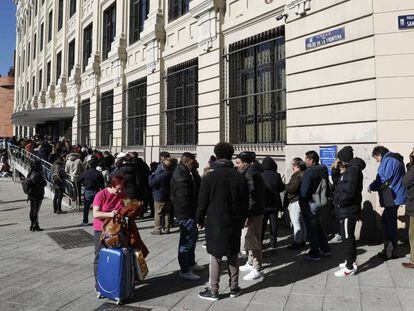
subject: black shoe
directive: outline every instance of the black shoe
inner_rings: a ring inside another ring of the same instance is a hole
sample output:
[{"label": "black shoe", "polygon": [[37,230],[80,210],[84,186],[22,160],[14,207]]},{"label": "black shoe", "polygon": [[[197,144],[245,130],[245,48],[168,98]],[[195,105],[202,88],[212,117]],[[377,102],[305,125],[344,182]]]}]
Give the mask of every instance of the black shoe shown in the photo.
[{"label": "black shoe", "polygon": [[149,233],[152,235],[162,235],[162,232],[160,231],[156,231],[154,230]]},{"label": "black shoe", "polygon": [[30,225],[30,231],[33,231],[33,225]]},{"label": "black shoe", "polygon": [[58,209],[57,214],[66,214],[66,211],[59,210]]},{"label": "black shoe", "polygon": [[44,229],[40,228],[39,225],[35,225],[34,227],[33,225],[33,232],[36,231],[44,231]]},{"label": "black shoe", "polygon": [[290,249],[295,250],[302,248],[302,245],[298,243],[293,243],[286,248]]},{"label": "black shoe", "polygon": [[242,290],[240,287],[236,287],[238,288],[231,289],[230,292],[230,297],[233,298],[238,297],[240,294],[241,296]]},{"label": "black shoe", "polygon": [[57,213],[57,210],[54,210],[54,213]]},{"label": "black shoe", "polygon": [[199,293],[198,296],[199,298],[208,300],[212,301],[216,301],[220,299],[219,298],[218,293],[211,291],[210,288],[205,288],[205,290]]}]

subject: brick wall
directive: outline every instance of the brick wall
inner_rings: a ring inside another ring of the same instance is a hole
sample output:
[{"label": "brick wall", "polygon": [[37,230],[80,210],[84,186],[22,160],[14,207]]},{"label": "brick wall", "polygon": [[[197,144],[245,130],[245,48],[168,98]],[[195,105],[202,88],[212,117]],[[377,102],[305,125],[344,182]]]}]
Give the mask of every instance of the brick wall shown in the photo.
[{"label": "brick wall", "polygon": [[14,102],[14,77],[0,77],[0,137],[8,137],[13,135],[13,128],[11,118],[13,112]]}]

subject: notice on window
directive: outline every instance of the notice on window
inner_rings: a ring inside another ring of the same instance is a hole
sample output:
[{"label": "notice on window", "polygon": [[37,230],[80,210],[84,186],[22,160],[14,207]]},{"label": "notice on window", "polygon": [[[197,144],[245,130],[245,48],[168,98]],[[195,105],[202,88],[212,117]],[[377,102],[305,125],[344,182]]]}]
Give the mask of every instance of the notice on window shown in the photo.
[{"label": "notice on window", "polygon": [[314,36],[306,38],[305,40],[306,50],[317,48],[326,45],[345,39],[345,28],[340,28],[331,31]]},{"label": "notice on window", "polygon": [[320,146],[319,149],[320,160],[321,164],[325,165],[328,169],[329,175],[331,175],[331,167],[335,160],[336,159],[337,147],[338,146],[335,145],[331,146]]}]

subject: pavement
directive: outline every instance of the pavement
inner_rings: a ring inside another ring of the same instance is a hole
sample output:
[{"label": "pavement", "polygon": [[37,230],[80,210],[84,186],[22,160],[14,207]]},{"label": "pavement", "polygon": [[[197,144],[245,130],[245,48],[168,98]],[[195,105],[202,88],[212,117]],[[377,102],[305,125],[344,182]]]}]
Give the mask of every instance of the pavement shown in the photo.
[{"label": "pavement", "polygon": [[[225,268],[221,278],[220,301],[214,302],[198,299],[197,294],[207,286],[209,257],[202,245],[202,233],[196,249],[197,263],[206,267],[199,282],[184,281],[179,278],[177,257],[178,233],[176,227],[171,235],[151,236],[152,219],[139,221],[138,225],[143,239],[150,251],[147,261],[150,272],[147,279],[137,287],[135,297],[123,306],[117,307],[109,300],[95,298],[92,263],[94,254],[93,246],[65,250],[49,237],[47,233],[79,229],[92,233],[92,227],[80,227],[81,213],[73,211],[61,215],[53,214],[51,200],[44,200],[39,217],[44,232],[29,232],[28,204],[19,184],[3,178],[0,182],[0,310],[75,310],[218,310],[222,311],[240,310],[259,311],[292,310],[376,310],[414,310],[414,271],[405,270],[400,264],[407,258],[396,259],[384,262],[376,257],[382,245],[368,245],[360,240],[358,244],[358,260],[360,271],[357,275],[340,280],[333,275],[343,258],[341,245],[332,245],[332,257],[316,262],[306,262],[303,257],[307,250],[300,251],[285,249],[290,242],[289,227],[281,228],[278,249],[264,252],[264,269],[265,277],[263,281],[243,281],[241,272],[240,285],[243,289],[243,294],[236,298],[229,298],[228,278]],[[408,245],[400,245],[403,256],[409,253]]]}]

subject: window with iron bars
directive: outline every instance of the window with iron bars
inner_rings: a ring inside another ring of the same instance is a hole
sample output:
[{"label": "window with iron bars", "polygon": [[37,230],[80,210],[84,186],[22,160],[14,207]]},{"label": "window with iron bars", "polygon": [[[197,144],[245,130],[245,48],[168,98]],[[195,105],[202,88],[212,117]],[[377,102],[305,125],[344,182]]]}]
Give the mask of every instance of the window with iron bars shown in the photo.
[{"label": "window with iron bars", "polygon": [[78,110],[78,144],[85,145],[89,145],[90,135],[90,99],[87,99],[82,101],[79,105]]},{"label": "window with iron bars", "polygon": [[284,27],[280,27],[230,45],[227,57],[229,74],[229,97],[225,100],[229,109],[229,141],[234,144],[243,144],[282,143],[286,143],[286,83],[285,60],[285,39]]},{"label": "window with iron bars", "polygon": [[128,89],[126,91],[126,111],[123,124],[124,128],[124,133],[125,141],[124,143],[128,146],[143,146],[144,142],[144,132],[146,128],[146,121],[147,99],[147,81],[146,76],[145,78],[132,82],[128,85]]},{"label": "window with iron bars", "polygon": [[100,107],[99,122],[98,126],[99,130],[99,145],[102,147],[110,146],[112,138],[113,130],[113,91],[108,91],[110,92],[103,93],[99,99],[100,103]]},{"label": "window with iron bars", "polygon": [[194,59],[172,67],[168,69],[166,78],[167,86],[167,93],[166,118],[167,138],[166,142],[168,146],[177,145],[196,145],[198,138],[198,59]]}]

